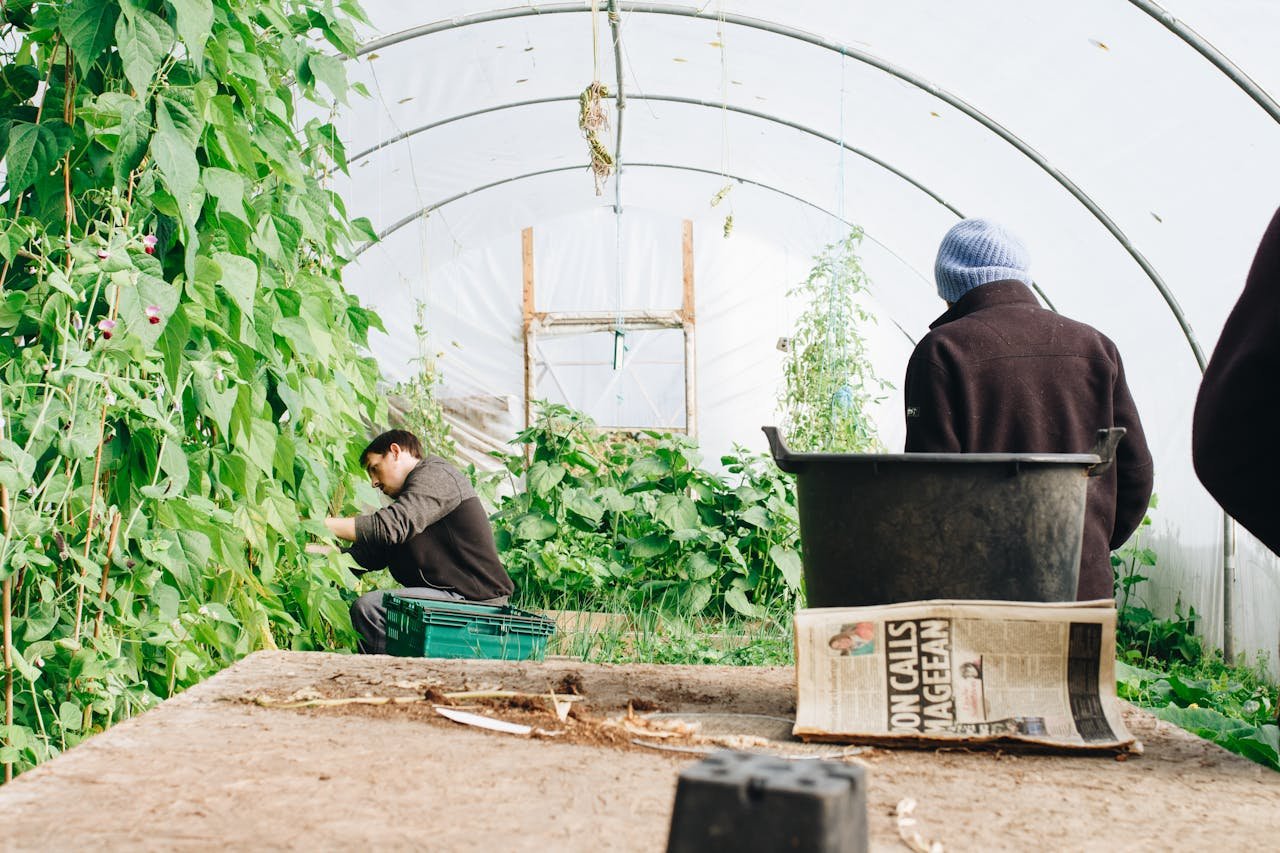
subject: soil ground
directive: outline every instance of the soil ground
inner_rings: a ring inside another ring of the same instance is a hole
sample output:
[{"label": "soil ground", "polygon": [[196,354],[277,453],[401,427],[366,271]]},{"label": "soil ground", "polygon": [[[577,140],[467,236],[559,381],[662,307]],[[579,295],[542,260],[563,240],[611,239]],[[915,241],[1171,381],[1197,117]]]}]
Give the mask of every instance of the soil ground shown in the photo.
[{"label": "soil ground", "polygon": [[[791,669],[426,660],[263,651],[140,717],[123,723],[0,788],[0,850],[101,849],[371,849],[654,851],[664,848],[678,771],[697,756],[634,745],[634,731],[604,721],[627,709],[791,716],[795,710]],[[902,850],[893,810],[904,797],[915,798],[919,831],[953,850],[1272,849],[1280,835],[1280,776],[1131,708],[1125,720],[1146,751],[1126,759],[977,751],[864,750],[853,759],[868,766],[868,819],[873,850]],[[474,729],[441,718],[432,708],[440,701],[490,716],[565,732],[558,737],[523,737]],[[445,693],[507,691],[548,692],[580,694],[570,721],[560,725],[541,699],[500,697],[443,698]],[[359,696],[401,697],[405,704],[280,707],[284,703]],[[655,723],[631,722],[643,735]]]}]

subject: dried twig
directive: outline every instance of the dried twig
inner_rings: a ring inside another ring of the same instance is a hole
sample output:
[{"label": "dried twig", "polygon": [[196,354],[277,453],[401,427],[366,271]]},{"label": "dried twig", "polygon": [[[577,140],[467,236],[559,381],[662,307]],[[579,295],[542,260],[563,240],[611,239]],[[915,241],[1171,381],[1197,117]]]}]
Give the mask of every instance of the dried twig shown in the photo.
[{"label": "dried twig", "polygon": [[896,811],[897,826],[900,838],[909,848],[917,853],[944,853],[944,845],[938,841],[927,841],[920,833],[916,826],[917,822],[913,815],[917,802],[912,798],[905,798],[897,804]]}]

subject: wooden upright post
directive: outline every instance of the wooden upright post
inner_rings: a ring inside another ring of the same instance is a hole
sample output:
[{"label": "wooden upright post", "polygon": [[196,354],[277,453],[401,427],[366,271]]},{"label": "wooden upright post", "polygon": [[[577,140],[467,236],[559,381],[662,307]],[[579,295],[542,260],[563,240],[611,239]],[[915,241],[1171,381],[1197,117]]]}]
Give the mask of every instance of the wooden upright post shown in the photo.
[{"label": "wooden upright post", "polygon": [[533,236],[533,229],[529,227],[522,230],[523,286],[523,354],[524,376],[524,418],[525,428],[532,426],[532,402],[535,394],[533,362],[536,345],[534,339],[536,332],[534,323],[535,315]]},{"label": "wooden upright post", "polygon": [[691,437],[696,437],[697,402],[696,397],[696,320],[694,278],[693,223],[686,219],[683,223],[683,295],[681,315],[684,338],[686,433]]}]

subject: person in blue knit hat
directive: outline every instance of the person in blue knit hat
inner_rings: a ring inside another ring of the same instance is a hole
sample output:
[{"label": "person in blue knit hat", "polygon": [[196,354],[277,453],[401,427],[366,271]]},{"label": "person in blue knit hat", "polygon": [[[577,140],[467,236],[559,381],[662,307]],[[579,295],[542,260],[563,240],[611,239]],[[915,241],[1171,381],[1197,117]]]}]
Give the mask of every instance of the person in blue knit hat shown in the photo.
[{"label": "person in blue knit hat", "polygon": [[1124,543],[1144,518],[1152,488],[1153,465],[1136,407],[1126,383],[1122,361],[1114,343],[1096,329],[1042,307],[1031,289],[1030,255],[1024,243],[1005,227],[988,219],[965,219],[951,228],[941,242],[934,267],[938,295],[949,305],[915,349],[908,364],[904,386],[907,452],[1034,452],[1085,453],[1093,448],[1099,428],[1124,427],[1127,431],[1110,472],[1090,480],[1077,596],[1080,601],[1113,596],[1110,552]]}]

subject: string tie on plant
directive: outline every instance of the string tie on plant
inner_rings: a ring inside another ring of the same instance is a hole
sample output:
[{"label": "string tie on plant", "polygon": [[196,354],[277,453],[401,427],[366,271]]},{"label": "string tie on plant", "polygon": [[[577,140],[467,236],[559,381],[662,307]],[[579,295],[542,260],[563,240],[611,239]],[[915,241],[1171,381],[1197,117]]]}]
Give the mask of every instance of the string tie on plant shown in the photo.
[{"label": "string tie on plant", "polygon": [[609,88],[598,80],[592,82],[580,95],[579,125],[588,143],[596,195],[603,195],[603,182],[613,173],[614,161],[600,137],[600,132],[609,130],[608,116],[604,109],[602,101],[610,96]]},{"label": "string tie on plant", "polygon": [[148,234],[142,237],[143,248],[146,254],[154,254],[158,239],[154,234]]},{"label": "string tie on plant", "polygon": [[106,319],[102,319],[97,325],[104,339],[110,339],[117,325],[116,320]]},{"label": "string tie on plant", "polygon": [[148,305],[145,309],[145,313],[148,319],[148,322],[153,325],[160,323],[161,318],[160,315],[161,310],[159,306],[153,305]]}]

